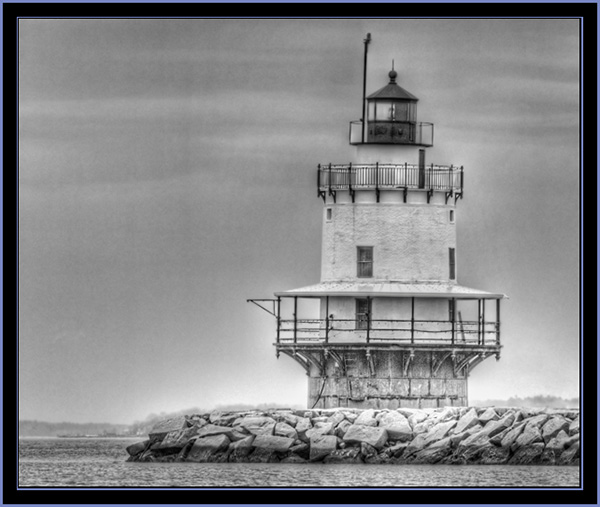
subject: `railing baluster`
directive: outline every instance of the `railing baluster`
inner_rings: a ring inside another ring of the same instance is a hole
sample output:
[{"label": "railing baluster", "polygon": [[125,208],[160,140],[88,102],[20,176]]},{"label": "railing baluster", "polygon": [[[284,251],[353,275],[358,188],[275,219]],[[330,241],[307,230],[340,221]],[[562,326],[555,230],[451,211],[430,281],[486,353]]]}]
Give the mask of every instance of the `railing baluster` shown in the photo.
[{"label": "railing baluster", "polygon": [[281,303],[281,297],[278,296],[277,301],[277,330],[276,341],[278,345],[280,343],[280,339],[281,319],[280,307]]},{"label": "railing baluster", "polygon": [[414,322],[415,324],[414,315],[414,297],[412,297],[411,300],[411,344],[414,343]]},{"label": "railing baluster", "polygon": [[329,296],[326,296],[326,317],[325,322],[326,326],[325,335],[325,343],[328,343],[329,327]]},{"label": "railing baluster", "polygon": [[482,335],[482,345],[485,345],[486,321],[485,323],[485,304],[486,300],[485,297],[482,301],[483,305],[482,306],[482,326],[483,330]]},{"label": "railing baluster", "polygon": [[496,302],[496,343],[499,347],[500,343],[500,299],[497,299]]},{"label": "railing baluster", "polygon": [[295,296],[294,299],[294,328],[293,341],[295,345],[297,342],[297,296]]}]

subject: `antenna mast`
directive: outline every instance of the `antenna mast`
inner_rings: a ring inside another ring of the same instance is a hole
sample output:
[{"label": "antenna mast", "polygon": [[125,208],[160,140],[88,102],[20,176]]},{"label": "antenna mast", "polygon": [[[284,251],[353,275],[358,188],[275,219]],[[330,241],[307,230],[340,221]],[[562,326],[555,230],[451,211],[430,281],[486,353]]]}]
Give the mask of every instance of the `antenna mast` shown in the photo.
[{"label": "antenna mast", "polygon": [[366,122],[365,118],[366,96],[366,90],[367,68],[367,57],[368,45],[371,40],[371,34],[367,33],[366,37],[364,40],[364,61],[363,84],[362,111],[362,119],[361,117],[362,125],[362,135],[361,142],[364,143],[365,131]]}]

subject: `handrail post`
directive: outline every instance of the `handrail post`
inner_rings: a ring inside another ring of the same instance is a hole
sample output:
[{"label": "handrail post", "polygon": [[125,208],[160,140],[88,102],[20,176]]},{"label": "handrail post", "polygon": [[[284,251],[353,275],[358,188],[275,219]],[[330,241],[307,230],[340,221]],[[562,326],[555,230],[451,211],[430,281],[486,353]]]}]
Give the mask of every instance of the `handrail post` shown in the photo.
[{"label": "handrail post", "polygon": [[481,299],[478,299],[478,311],[477,332],[477,344],[480,345],[481,343]]},{"label": "handrail post", "polygon": [[296,344],[297,342],[297,296],[294,296],[294,328],[293,343]]},{"label": "handrail post", "polygon": [[367,296],[367,319],[366,340],[367,345],[370,341],[370,337],[371,317],[371,298]]},{"label": "handrail post", "polygon": [[318,164],[317,173],[317,181],[318,197],[322,196],[321,195],[320,186],[321,188],[321,164]]},{"label": "handrail post", "polygon": [[329,325],[329,296],[326,296],[326,315],[325,322],[326,326],[325,335],[325,343],[328,343]]},{"label": "handrail post", "polygon": [[496,301],[496,345],[500,346],[500,300],[499,297]]},{"label": "handrail post", "polygon": [[276,341],[278,345],[280,342],[280,337],[281,319],[280,308],[281,302],[281,298],[279,295],[277,298],[277,330]]},{"label": "handrail post", "polygon": [[380,193],[379,190],[379,175],[378,162],[376,162],[375,167],[375,185],[376,197],[376,201],[379,202]]},{"label": "handrail post", "polygon": [[330,196],[332,195],[331,184],[331,163],[329,163],[328,168],[328,192]]},{"label": "handrail post", "polygon": [[485,334],[486,330],[485,313],[485,302],[486,302],[485,298],[483,298],[482,303],[482,345],[485,345]]},{"label": "handrail post", "polygon": [[348,166],[348,187],[349,193],[351,196],[352,201],[354,204],[354,191],[352,187],[352,163],[350,162]]},{"label": "handrail post", "polygon": [[414,316],[414,297],[411,297],[411,344],[415,343],[414,342],[414,321],[415,323]]},{"label": "handrail post", "polygon": [[451,342],[453,346],[455,343],[455,323],[456,303],[456,299],[452,297],[451,302],[452,306],[451,313]]}]

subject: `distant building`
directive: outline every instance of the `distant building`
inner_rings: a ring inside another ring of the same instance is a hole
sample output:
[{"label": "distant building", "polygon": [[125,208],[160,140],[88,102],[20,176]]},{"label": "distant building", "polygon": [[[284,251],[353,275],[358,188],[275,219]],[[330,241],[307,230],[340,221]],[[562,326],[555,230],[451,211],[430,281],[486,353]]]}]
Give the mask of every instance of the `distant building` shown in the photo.
[{"label": "distant building", "polygon": [[[270,300],[251,300],[274,315],[277,323],[275,345],[277,356],[283,353],[301,364],[308,377],[308,407],[334,407],[381,408],[463,406],[468,404],[468,376],[475,366],[490,356],[500,357],[500,301],[504,296],[458,285],[458,260],[456,240],[457,202],[463,197],[464,181],[463,167],[426,164],[425,149],[433,145],[433,124],[417,122],[417,98],[397,84],[397,72],[391,69],[388,84],[364,98],[363,121],[350,122],[349,143],[356,148],[355,161],[348,164],[322,164],[317,167],[318,193],[323,203],[323,223],[321,281],[315,285],[279,292]],[[367,45],[369,38],[365,40],[365,77]]]}]

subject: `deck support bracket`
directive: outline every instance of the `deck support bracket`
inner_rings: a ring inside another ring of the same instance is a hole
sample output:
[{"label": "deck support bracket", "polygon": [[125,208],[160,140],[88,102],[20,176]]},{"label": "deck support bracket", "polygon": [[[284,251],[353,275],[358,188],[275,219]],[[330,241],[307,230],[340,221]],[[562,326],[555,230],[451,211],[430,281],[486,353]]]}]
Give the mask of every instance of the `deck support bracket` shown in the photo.
[{"label": "deck support bracket", "polygon": [[432,374],[434,377],[437,376],[438,371],[441,366],[447,359],[447,358],[451,356],[452,352],[442,353],[441,353],[438,357],[434,351],[432,354]]},{"label": "deck support bracket", "polygon": [[483,354],[477,353],[465,355],[460,359],[454,363],[454,373],[456,377],[461,373],[464,377],[468,373],[469,369],[468,367],[472,363],[478,364],[482,359],[478,358]]},{"label": "deck support bracket", "polygon": [[294,349],[293,351],[287,350],[280,351],[287,355],[293,359],[297,362],[305,369],[306,375],[309,375],[310,371],[310,364],[307,360],[307,359],[297,353],[298,352]]}]

